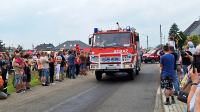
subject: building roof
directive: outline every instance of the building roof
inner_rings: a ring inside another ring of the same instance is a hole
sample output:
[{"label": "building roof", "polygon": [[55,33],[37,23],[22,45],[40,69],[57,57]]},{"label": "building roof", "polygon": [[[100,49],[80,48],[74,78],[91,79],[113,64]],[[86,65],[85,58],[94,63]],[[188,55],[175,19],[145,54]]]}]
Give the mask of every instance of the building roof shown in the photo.
[{"label": "building roof", "polygon": [[71,41],[66,41],[63,43],[57,46],[56,49],[57,50],[64,48],[65,49],[69,49],[73,48],[76,44],[79,44],[80,48],[80,49],[89,48],[90,46],[79,40],[73,40]]},{"label": "building roof", "polygon": [[200,18],[198,21],[194,21],[184,32],[184,34],[188,35],[186,36],[195,35],[200,35]]},{"label": "building roof", "polygon": [[41,44],[35,47],[36,50],[43,51],[54,51],[55,50],[55,46],[52,44],[47,44],[43,43],[45,44]]}]

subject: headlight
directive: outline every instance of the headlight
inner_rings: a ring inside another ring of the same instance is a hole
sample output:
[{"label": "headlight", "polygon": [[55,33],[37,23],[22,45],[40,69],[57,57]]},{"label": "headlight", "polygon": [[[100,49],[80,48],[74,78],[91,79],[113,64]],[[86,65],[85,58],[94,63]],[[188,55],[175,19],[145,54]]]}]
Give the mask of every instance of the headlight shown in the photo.
[{"label": "headlight", "polygon": [[99,60],[99,58],[95,56],[91,56],[90,59],[91,62],[98,62]]},{"label": "headlight", "polygon": [[130,54],[127,55],[122,57],[124,62],[126,62],[131,61],[132,55]]},{"label": "headlight", "polygon": [[134,66],[130,63],[126,63],[125,65],[124,63],[124,68],[132,68]]},{"label": "headlight", "polygon": [[98,64],[91,64],[90,67],[90,69],[98,69],[99,68]]}]

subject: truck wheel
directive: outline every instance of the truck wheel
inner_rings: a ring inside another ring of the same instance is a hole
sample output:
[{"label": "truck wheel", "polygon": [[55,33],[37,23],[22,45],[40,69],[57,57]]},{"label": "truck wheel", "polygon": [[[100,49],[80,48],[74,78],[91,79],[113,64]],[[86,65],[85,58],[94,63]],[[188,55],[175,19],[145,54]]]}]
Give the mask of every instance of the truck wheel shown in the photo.
[{"label": "truck wheel", "polygon": [[138,75],[139,75],[139,69],[137,67],[135,70],[135,74]]},{"label": "truck wheel", "polygon": [[133,70],[130,70],[128,73],[130,80],[134,80],[135,76],[135,74]]},{"label": "truck wheel", "polygon": [[96,80],[101,81],[102,79],[102,73],[98,71],[95,71],[96,79]]},{"label": "truck wheel", "polygon": [[148,63],[148,61],[144,60],[144,63]]}]

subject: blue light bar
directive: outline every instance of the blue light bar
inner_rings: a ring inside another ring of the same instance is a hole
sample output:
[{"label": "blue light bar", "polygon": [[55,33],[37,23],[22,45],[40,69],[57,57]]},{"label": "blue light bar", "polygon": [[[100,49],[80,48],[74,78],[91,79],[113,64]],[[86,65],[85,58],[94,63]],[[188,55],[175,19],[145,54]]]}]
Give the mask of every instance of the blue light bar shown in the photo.
[{"label": "blue light bar", "polygon": [[98,32],[98,28],[94,28],[94,33],[97,33]]}]

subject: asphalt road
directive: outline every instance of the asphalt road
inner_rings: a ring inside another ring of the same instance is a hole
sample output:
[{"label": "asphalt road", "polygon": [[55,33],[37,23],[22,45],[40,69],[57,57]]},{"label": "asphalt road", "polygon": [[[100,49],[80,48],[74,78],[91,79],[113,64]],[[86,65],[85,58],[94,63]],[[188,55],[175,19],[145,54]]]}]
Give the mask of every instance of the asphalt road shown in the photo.
[{"label": "asphalt road", "polygon": [[0,112],[153,112],[154,107],[155,103],[156,92],[159,85],[159,67],[155,64],[144,64],[140,73],[135,79],[134,81],[130,81],[127,77],[118,77],[116,78],[104,77],[104,80],[100,82],[96,81],[94,74],[91,74],[86,77],[82,76],[74,80],[66,80],[63,82],[47,87],[43,87],[39,86],[32,89],[32,91],[21,94],[14,94],[10,96],[7,100],[0,100]]}]

